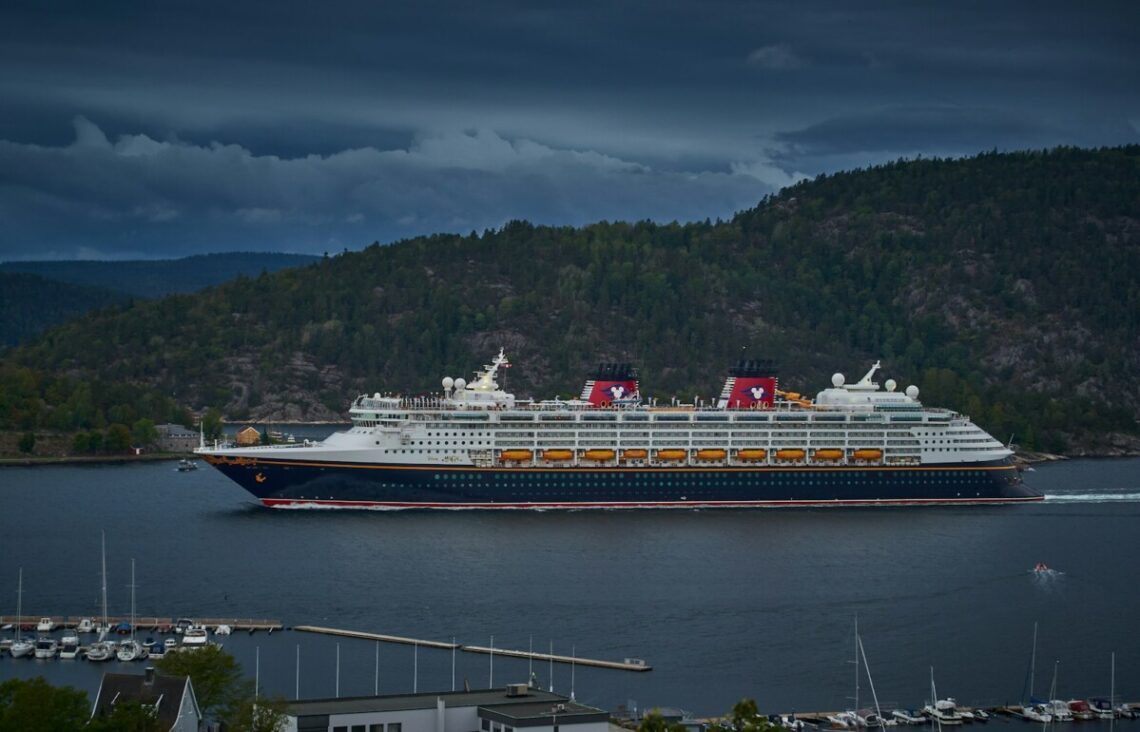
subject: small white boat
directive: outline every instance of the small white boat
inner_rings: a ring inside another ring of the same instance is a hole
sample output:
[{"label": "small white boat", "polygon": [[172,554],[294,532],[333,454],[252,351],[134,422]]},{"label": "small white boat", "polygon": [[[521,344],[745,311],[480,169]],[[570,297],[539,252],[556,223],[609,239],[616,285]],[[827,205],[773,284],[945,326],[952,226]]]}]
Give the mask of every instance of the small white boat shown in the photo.
[{"label": "small white boat", "polygon": [[57,628],[56,623],[49,617],[42,617],[37,624],[36,629],[37,633],[51,633]]},{"label": "small white boat", "polygon": [[59,646],[56,640],[50,637],[39,637],[35,644],[34,654],[36,659],[50,659],[54,658],[58,651]]},{"label": "small white boat", "polygon": [[18,638],[13,640],[9,649],[10,654],[14,658],[19,658],[33,655],[35,651],[35,641],[29,638]]},{"label": "small white boat", "polygon": [[163,644],[166,650],[168,651],[177,647],[179,642],[173,638],[168,638],[164,640]]},{"label": "small white boat", "polygon": [[120,643],[115,655],[118,660],[124,662],[128,662],[147,659],[148,655],[147,649],[138,640],[130,639]]},{"label": "small white boat", "polygon": [[184,630],[182,644],[182,648],[199,648],[208,645],[208,633],[205,627],[197,625]]},{"label": "small white boat", "polygon": [[80,647],[78,634],[70,633],[63,636],[60,642],[59,653],[60,659],[69,660],[78,658]]},{"label": "small white boat", "polygon": [[189,459],[180,459],[177,469],[180,472],[186,472],[196,470],[198,469],[196,462]]},{"label": "small white boat", "polygon": [[112,660],[116,655],[116,646],[114,642],[104,640],[95,642],[88,647],[85,653],[85,657],[88,661],[97,662],[103,662]]},{"label": "small white boat", "polygon": [[957,711],[956,702],[953,698],[948,698],[941,700],[937,700],[933,705],[929,705],[923,709],[932,718],[938,723],[945,725],[961,725],[964,720],[963,716]]},{"label": "small white boat", "polygon": [[976,722],[987,723],[990,718],[990,714],[982,709],[974,709],[972,712]]},{"label": "small white boat", "polygon": [[186,618],[179,618],[175,620],[173,629],[176,634],[184,634],[187,629],[194,627],[196,625],[192,619]]},{"label": "small white boat", "polygon": [[835,715],[830,715],[826,716],[826,719],[829,723],[831,729],[850,729],[851,727],[850,721],[842,714]]},{"label": "small white boat", "polygon": [[908,725],[921,725],[927,723],[927,719],[921,715],[914,711],[908,710],[895,710],[890,713],[894,719],[901,724]]},{"label": "small white boat", "polygon": [[1046,705],[1038,703],[1024,706],[1022,710],[1021,715],[1023,719],[1033,722],[1046,723],[1052,722],[1053,718],[1051,713]]},{"label": "small white boat", "polygon": [[214,630],[215,635],[229,635],[232,633],[232,629],[230,625],[225,624],[221,624],[216,627],[215,632]]},{"label": "small white boat", "polygon": [[90,617],[83,617],[78,623],[76,627],[76,632],[82,634],[88,634],[96,631],[96,625],[94,619]]}]

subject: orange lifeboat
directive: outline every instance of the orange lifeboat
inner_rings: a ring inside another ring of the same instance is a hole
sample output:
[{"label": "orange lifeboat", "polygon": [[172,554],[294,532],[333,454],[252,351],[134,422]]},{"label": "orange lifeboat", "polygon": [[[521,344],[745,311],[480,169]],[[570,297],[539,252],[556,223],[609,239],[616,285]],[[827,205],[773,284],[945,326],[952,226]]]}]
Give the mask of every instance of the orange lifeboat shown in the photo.
[{"label": "orange lifeboat", "polygon": [[852,457],[858,460],[878,460],[882,458],[882,451],[879,449],[858,449],[853,452]]},{"label": "orange lifeboat", "polygon": [[767,451],[760,449],[745,449],[737,451],[736,455],[737,459],[744,461],[764,461],[767,457]]},{"label": "orange lifeboat", "polygon": [[680,449],[663,449],[656,451],[656,457],[658,460],[669,461],[681,461],[685,460],[687,456],[687,451]]},{"label": "orange lifeboat", "polygon": [[563,450],[556,449],[552,450],[544,450],[542,454],[543,459],[549,461],[566,461],[571,459],[573,455],[572,450]]},{"label": "orange lifeboat", "polygon": [[805,456],[805,451],[802,449],[781,449],[776,451],[776,459],[785,461],[802,460]]},{"label": "orange lifeboat", "polygon": [[727,454],[726,450],[720,449],[702,449],[697,451],[697,459],[702,460],[724,460]]},{"label": "orange lifeboat", "polygon": [[592,449],[590,450],[586,450],[583,456],[585,459],[595,461],[605,461],[612,460],[615,456],[615,450],[597,449]]},{"label": "orange lifeboat", "polygon": [[843,455],[843,450],[839,449],[818,449],[812,452],[812,458],[816,460],[827,460],[829,461],[842,459]]},{"label": "orange lifeboat", "polygon": [[637,460],[644,459],[648,456],[648,451],[643,449],[627,449],[622,451],[622,458],[626,460]]},{"label": "orange lifeboat", "polygon": [[505,450],[500,454],[500,459],[504,462],[523,462],[531,460],[533,456],[532,450]]},{"label": "orange lifeboat", "polygon": [[800,393],[796,392],[784,392],[784,397],[789,401],[799,401],[801,397]]}]

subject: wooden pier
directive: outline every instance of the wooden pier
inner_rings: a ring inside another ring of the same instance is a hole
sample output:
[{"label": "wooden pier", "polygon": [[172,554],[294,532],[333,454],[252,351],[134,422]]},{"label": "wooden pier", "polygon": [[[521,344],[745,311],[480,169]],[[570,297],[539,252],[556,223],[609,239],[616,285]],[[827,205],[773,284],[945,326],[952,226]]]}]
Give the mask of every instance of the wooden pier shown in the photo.
[{"label": "wooden pier", "polygon": [[465,652],[529,659],[548,663],[573,664],[584,666],[636,672],[647,672],[653,668],[639,660],[611,661],[545,653],[486,647],[405,637],[315,626],[300,625],[294,626],[291,630],[410,645],[449,650],[457,650]]},{"label": "wooden pier", "polygon": [[[220,625],[227,625],[234,631],[242,630],[251,632],[260,631],[272,632],[285,629],[280,620],[249,618],[209,618],[185,616],[210,630],[216,629]],[[83,618],[91,618],[97,622],[101,622],[101,618],[88,615],[82,616],[55,616],[25,615],[21,618],[24,630],[34,630],[40,618],[49,616],[58,629],[74,629]],[[157,617],[153,616],[135,616],[135,629],[158,631],[163,628],[172,628],[175,622],[174,616]],[[127,616],[108,616],[107,620],[112,626],[122,623],[129,623],[131,619]],[[15,624],[17,620],[16,616],[0,616],[0,625]]]}]

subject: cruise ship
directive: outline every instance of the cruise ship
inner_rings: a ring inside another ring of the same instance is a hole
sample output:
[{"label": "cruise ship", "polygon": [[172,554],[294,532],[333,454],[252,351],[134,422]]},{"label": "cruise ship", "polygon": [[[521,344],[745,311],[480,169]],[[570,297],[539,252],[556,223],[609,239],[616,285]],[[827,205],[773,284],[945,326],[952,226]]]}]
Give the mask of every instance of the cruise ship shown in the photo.
[{"label": "cruise ship", "polygon": [[780,389],[775,371],[766,362],[746,361],[731,369],[716,403],[662,404],[641,398],[637,371],[627,364],[604,364],[588,379],[579,399],[521,400],[501,388],[497,380],[510,363],[502,350],[469,381],[444,377],[440,396],[409,398],[378,393],[357,397],[350,408],[352,427],[320,441],[249,447],[204,444],[195,452],[269,507],[403,509],[566,509],[1003,504],[1037,501],[1044,497],[1024,484],[1010,449],[957,412],[922,406],[915,385],[898,392],[895,381],[875,382],[878,363],[853,384],[839,374],[813,399]]}]

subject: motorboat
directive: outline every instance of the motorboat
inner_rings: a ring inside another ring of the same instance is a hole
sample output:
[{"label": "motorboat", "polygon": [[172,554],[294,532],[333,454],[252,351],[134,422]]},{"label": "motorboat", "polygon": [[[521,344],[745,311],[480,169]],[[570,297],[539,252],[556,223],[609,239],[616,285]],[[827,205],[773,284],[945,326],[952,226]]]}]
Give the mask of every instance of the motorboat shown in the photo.
[{"label": "motorboat", "polygon": [[59,647],[58,643],[54,638],[46,636],[40,636],[35,643],[34,654],[36,659],[50,659],[54,658],[58,651]]},{"label": "motorboat", "polygon": [[162,641],[150,638],[147,638],[143,645],[144,648],[150,658],[160,659],[165,656],[166,647]]},{"label": "motorboat", "polygon": [[230,635],[232,632],[232,626],[225,624],[221,624],[216,627],[214,631],[215,635]]},{"label": "motorboat", "polygon": [[[1117,715],[1111,703],[1108,699],[1100,698],[1095,698],[1088,700],[1089,711],[1097,718],[1102,719],[1112,719]],[[1073,715],[1076,716],[1075,710]],[[1077,717],[1082,719],[1084,717]]]},{"label": "motorboat", "polygon": [[39,633],[44,634],[53,632],[57,626],[51,617],[41,617],[36,626],[36,632]]},{"label": "motorboat", "polygon": [[166,650],[169,651],[178,647],[178,641],[173,638],[168,638],[163,641],[163,645]]},{"label": "motorboat", "polygon": [[828,715],[825,717],[831,729],[849,729],[853,726],[850,720],[845,717],[846,712],[840,714],[832,715]]},{"label": "motorboat", "polygon": [[196,625],[192,619],[186,618],[177,618],[173,625],[173,629],[176,634],[184,634],[186,630]]},{"label": "motorboat", "polygon": [[1048,702],[1047,706],[1052,715],[1054,722],[1070,722],[1074,720],[1074,715],[1070,710],[1068,702],[1057,699],[1053,699]]},{"label": "motorboat", "polygon": [[88,634],[96,631],[96,624],[93,618],[89,617],[83,617],[78,623],[76,627],[76,632],[82,634]]},{"label": "motorboat", "polygon": [[987,723],[990,718],[990,714],[982,709],[975,709],[971,711],[976,722]]},{"label": "motorboat", "polygon": [[199,625],[195,625],[185,630],[183,634],[182,645],[183,648],[200,648],[208,645],[208,633],[205,627]]},{"label": "motorboat", "polygon": [[79,656],[80,645],[78,635],[74,633],[69,633],[64,635],[60,642],[59,651],[59,655],[60,659],[68,660],[75,659]]},{"label": "motorboat", "polygon": [[1023,706],[1021,714],[1022,718],[1028,721],[1043,723],[1049,723],[1053,721],[1053,716],[1048,706],[1042,702]]},{"label": "motorboat", "polygon": [[896,720],[899,724],[910,725],[921,725],[927,723],[927,719],[916,711],[912,710],[893,710],[891,713],[892,718]]},{"label": "motorboat", "polygon": [[[1070,700],[1067,704],[1068,710],[1074,719],[1079,720],[1091,720],[1095,718],[1096,714],[1093,708],[1088,701],[1082,700]],[[1111,717],[1111,708],[1109,704],[1109,717]]]},{"label": "motorboat", "polygon": [[196,462],[189,459],[184,458],[179,461],[177,468],[178,472],[187,472],[197,470],[198,466]]},{"label": "motorboat", "polygon": [[924,712],[928,714],[938,723],[945,725],[961,725],[964,720],[962,715],[958,712],[956,702],[952,697],[940,700],[936,700],[935,703],[924,708]]}]

